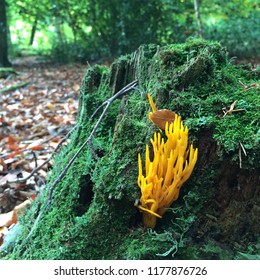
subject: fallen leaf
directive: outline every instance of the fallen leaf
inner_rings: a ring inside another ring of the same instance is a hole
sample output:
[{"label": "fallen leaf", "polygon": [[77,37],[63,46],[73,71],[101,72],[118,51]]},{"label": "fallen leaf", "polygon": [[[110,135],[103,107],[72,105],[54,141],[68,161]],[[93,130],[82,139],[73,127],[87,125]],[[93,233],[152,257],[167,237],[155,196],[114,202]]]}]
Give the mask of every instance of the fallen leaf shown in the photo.
[{"label": "fallen leaf", "polygon": [[163,110],[158,110],[154,112],[149,113],[149,119],[159,127],[159,128],[164,130],[165,128],[166,122],[169,122],[169,124],[173,122],[174,122],[175,116],[175,112],[173,112],[167,109],[161,109]]},{"label": "fallen leaf", "polygon": [[74,84],[73,86],[73,90],[76,91],[78,91],[80,89],[80,85],[78,84]]},{"label": "fallen leaf", "polygon": [[17,219],[17,217],[15,215],[14,210],[11,211],[7,213],[1,214],[0,215],[0,227],[7,227],[14,223],[16,223]]},{"label": "fallen leaf", "polygon": [[16,223],[18,219],[18,215],[19,217],[21,215],[23,210],[29,205],[31,204],[31,201],[28,199],[23,202],[15,207],[14,208],[13,210],[7,213],[1,214],[0,215],[0,228],[3,227],[8,227],[12,224]]},{"label": "fallen leaf", "polygon": [[11,163],[11,168],[13,169],[17,169],[16,168],[24,166],[25,164],[29,164],[28,163],[25,159],[22,159],[18,161],[12,164]]},{"label": "fallen leaf", "polygon": [[3,159],[1,157],[0,159],[0,164],[3,168],[3,170],[7,169],[7,165]]},{"label": "fallen leaf", "polygon": [[8,174],[1,178],[0,180],[0,184],[4,184],[8,181],[11,181],[17,179],[17,175],[12,173],[8,173]]},{"label": "fallen leaf", "polygon": [[11,159],[17,155],[23,155],[23,152],[18,150],[19,151],[16,151],[12,153],[7,156],[7,159]]},{"label": "fallen leaf", "polygon": [[[81,82],[85,72],[85,65],[75,65],[75,67],[69,68],[63,66],[59,67],[46,65],[39,67],[30,63],[33,67],[24,66],[24,60],[20,66],[19,76],[6,80],[1,81],[0,87],[8,87],[18,83],[30,81],[32,84],[18,90],[1,95],[0,138],[1,143],[0,150],[0,156],[4,161],[0,161],[0,184],[4,185],[9,181],[16,181],[18,178],[18,173],[14,173],[14,167],[18,170],[20,179],[25,178],[31,173],[36,166],[40,166],[44,161],[48,159],[65,133],[69,130],[68,125],[75,124],[78,105],[78,97]],[[0,197],[1,213],[7,213],[15,208],[13,206],[18,204],[26,199],[28,193],[38,193],[45,184],[48,169],[53,165],[52,160],[44,165],[41,170],[23,183],[9,183],[4,193],[0,193]],[[53,139],[51,138],[58,134],[57,138]],[[61,124],[63,128],[61,131]],[[22,196],[21,191],[24,192]]]},{"label": "fallen leaf", "polygon": [[44,146],[39,145],[30,147],[28,145],[27,149],[30,150],[35,151],[44,150]]},{"label": "fallen leaf", "polygon": [[55,109],[55,104],[51,103],[48,103],[47,106],[49,110],[54,111]]},{"label": "fallen leaf", "polygon": [[17,217],[21,215],[23,210],[29,205],[31,204],[31,201],[28,199],[26,200],[14,208],[15,216],[16,214],[16,220],[17,218]]},{"label": "fallen leaf", "polygon": [[8,228],[6,227],[0,227],[0,247],[2,245],[4,241],[4,237],[8,232]]},{"label": "fallen leaf", "polygon": [[12,151],[17,151],[22,149],[17,145],[15,144],[9,144],[9,149]]}]

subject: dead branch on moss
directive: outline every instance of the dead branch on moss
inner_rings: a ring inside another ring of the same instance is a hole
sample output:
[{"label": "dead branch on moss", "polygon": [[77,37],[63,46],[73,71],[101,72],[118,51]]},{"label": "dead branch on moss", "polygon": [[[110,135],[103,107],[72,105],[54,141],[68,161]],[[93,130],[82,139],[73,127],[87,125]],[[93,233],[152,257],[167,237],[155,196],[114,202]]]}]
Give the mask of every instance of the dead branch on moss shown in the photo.
[{"label": "dead branch on moss", "polygon": [[105,107],[99,118],[86,141],[82,144],[78,150],[70,160],[63,170],[54,182],[50,187],[48,199],[49,205],[51,204],[53,192],[55,188],[58,184],[63,178],[66,174],[68,170],[80,153],[85,147],[88,144],[94,158],[96,158],[96,155],[92,146],[92,140],[95,133],[97,129],[108,109],[112,102],[116,99],[133,90],[137,86],[138,82],[139,81],[135,80],[127,85],[122,89],[110,98],[108,99],[99,106],[94,112],[91,117],[91,120],[101,108],[105,106]]},{"label": "dead branch on moss", "polygon": [[251,89],[255,88],[257,88],[255,89],[260,88],[260,83],[253,83],[249,85],[244,84],[243,82],[239,80],[239,82],[244,88],[243,92],[244,91],[247,91]]},{"label": "dead branch on moss", "polygon": [[242,167],[242,150],[244,154],[246,157],[247,155],[244,145],[240,142],[239,141],[240,146],[239,147],[239,165],[241,169]]},{"label": "dead branch on moss", "polygon": [[226,107],[222,108],[222,110],[224,114],[222,117],[223,118],[229,114],[235,113],[236,112],[245,111],[245,109],[234,109],[236,104],[238,100],[235,100],[230,106],[229,110],[226,109]]}]

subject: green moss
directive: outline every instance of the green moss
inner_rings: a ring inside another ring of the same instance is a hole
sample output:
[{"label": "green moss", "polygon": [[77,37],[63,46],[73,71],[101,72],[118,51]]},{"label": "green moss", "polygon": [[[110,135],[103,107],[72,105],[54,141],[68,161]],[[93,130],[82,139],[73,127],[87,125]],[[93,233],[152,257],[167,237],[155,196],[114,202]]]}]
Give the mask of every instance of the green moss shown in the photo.
[{"label": "green moss", "polygon": [[[259,88],[255,87],[245,91],[239,80],[248,85],[258,82],[259,77],[251,68],[235,67],[227,61],[225,51],[219,43],[213,43],[202,40],[191,40],[183,44],[172,45],[161,47],[153,45],[141,46],[135,53],[118,58],[109,68],[96,65],[88,69],[82,84],[80,105],[76,130],[73,134],[69,143],[56,157],[54,167],[50,174],[48,185],[21,219],[16,240],[8,243],[1,253],[4,258],[15,259],[164,259],[215,258],[224,259],[237,257],[239,253],[255,255],[250,251],[247,243],[256,244],[255,237],[259,228],[251,225],[249,235],[235,235],[235,227],[242,231],[247,221],[232,218],[237,210],[237,205],[241,205],[240,213],[246,213],[246,205],[256,205],[258,199],[252,195],[257,184],[257,171],[259,167]],[[141,221],[141,214],[133,204],[140,196],[140,191],[137,185],[137,159],[138,153],[144,154],[146,146],[157,127],[148,120],[147,115],[150,110],[146,95],[147,91],[151,93],[158,109],[169,109],[177,112],[189,127],[190,141],[199,147],[199,160],[192,176],[182,189],[180,197],[157,224],[153,231],[144,228]],[[138,90],[132,91],[112,104],[95,134],[93,141],[93,148],[98,158],[93,158],[92,152],[86,147],[73,164],[64,178],[55,189],[52,204],[48,207],[47,200],[49,188],[73,155],[87,138],[101,113],[102,109],[92,116],[98,106],[134,79],[139,79]],[[228,108],[237,99],[236,109],[246,109],[223,117],[223,107]],[[251,224],[257,223],[259,209],[253,208],[251,215]],[[241,182],[244,188],[242,195],[238,190]],[[247,155],[241,154],[241,143],[246,151]],[[233,250],[228,249],[235,244],[240,244]],[[231,175],[224,170],[229,170],[233,166]]]}]

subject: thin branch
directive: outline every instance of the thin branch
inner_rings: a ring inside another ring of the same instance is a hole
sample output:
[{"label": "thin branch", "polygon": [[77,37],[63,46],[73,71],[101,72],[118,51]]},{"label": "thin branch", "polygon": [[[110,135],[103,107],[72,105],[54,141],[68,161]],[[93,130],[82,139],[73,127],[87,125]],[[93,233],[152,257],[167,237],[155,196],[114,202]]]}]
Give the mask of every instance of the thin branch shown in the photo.
[{"label": "thin branch", "polygon": [[245,156],[247,156],[247,154],[243,144],[240,142],[239,143]]},{"label": "thin branch", "polygon": [[241,169],[242,167],[242,152],[240,151],[244,151],[243,152],[246,157],[247,155],[246,151],[242,143],[240,142],[239,141],[240,146],[239,147],[239,165]]},{"label": "thin branch", "polygon": [[35,220],[33,225],[32,226],[30,231],[26,237],[26,238],[23,239],[20,247],[18,247],[18,252],[16,253],[19,253],[21,247],[22,249],[23,247],[31,236],[37,227],[37,225],[41,218],[44,212],[46,212],[48,208],[48,205],[47,204],[43,204],[43,205],[42,209],[39,209],[40,212],[39,213]]},{"label": "thin branch", "polygon": [[8,180],[0,185],[0,187],[2,187],[6,186],[11,183],[24,183],[29,179],[37,172],[42,169],[42,167],[48,163],[53,157],[56,152],[58,151],[61,146],[67,139],[75,129],[77,127],[75,126],[74,126],[58,144],[57,146],[48,159],[46,160],[40,165],[34,168],[28,176],[24,178],[21,178],[13,180]]},{"label": "thin branch", "polygon": [[243,92],[244,91],[247,91],[253,88],[259,89],[258,88],[260,87],[260,83],[253,83],[249,85],[244,84],[243,82],[239,80],[239,82],[244,88]]},{"label": "thin branch", "polygon": [[12,86],[4,88],[0,90],[0,94],[10,91],[13,91],[20,88],[27,86],[27,85],[31,83],[29,82],[22,82],[17,84],[16,84]]},{"label": "thin branch", "polygon": [[242,151],[241,153],[241,147],[239,147],[239,165],[241,170],[242,168],[242,153],[241,155]]},{"label": "thin branch", "polygon": [[[66,128],[63,128],[62,130],[49,138],[44,140],[38,144],[40,145],[38,146],[41,146],[46,143],[51,141],[51,140],[55,138],[65,131]],[[1,155],[0,154],[0,158],[4,158],[14,153],[14,151],[12,151],[5,154]],[[17,150],[17,152],[22,152],[20,153],[27,151],[31,151],[31,150],[26,148],[22,148],[22,149]]]},{"label": "thin branch", "polygon": [[90,119],[92,119],[96,114],[103,106],[108,105],[108,106],[116,99],[120,97],[125,94],[134,89],[135,90],[138,83],[137,79],[126,86],[110,98],[108,99],[99,106],[94,112],[91,116]]},{"label": "thin branch", "polygon": [[55,188],[58,184],[63,178],[66,174],[68,170],[73,163],[77,157],[87,144],[91,145],[92,137],[93,139],[94,134],[112,102],[123,95],[134,89],[138,83],[137,79],[126,86],[110,98],[108,99],[99,106],[92,115],[91,118],[93,118],[96,113],[104,106],[106,106],[105,107],[94,127],[86,141],[82,144],[78,150],[71,159],[57,178],[54,182],[50,187],[48,201],[50,205],[52,201],[52,195]]},{"label": "thin branch", "polygon": [[38,166],[37,158],[36,154],[32,149],[31,151],[31,155],[32,153],[35,164],[35,168],[39,167]]},{"label": "thin branch", "polygon": [[222,108],[222,109],[224,113],[225,114],[221,117],[223,118],[227,116],[229,114],[231,114],[235,112],[245,111],[245,109],[234,109],[237,102],[237,100],[235,100],[230,106],[229,110],[226,110],[226,108]]}]

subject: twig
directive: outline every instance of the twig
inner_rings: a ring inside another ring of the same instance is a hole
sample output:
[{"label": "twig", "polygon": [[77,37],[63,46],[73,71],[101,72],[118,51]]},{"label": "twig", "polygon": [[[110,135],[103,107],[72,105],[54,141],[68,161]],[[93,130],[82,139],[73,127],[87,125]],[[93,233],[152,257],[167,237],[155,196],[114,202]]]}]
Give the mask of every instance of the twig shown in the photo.
[{"label": "twig", "polygon": [[0,185],[0,187],[3,187],[11,183],[24,183],[29,179],[37,172],[46,164],[53,158],[54,154],[55,153],[56,153],[61,146],[67,139],[74,130],[75,130],[76,126],[74,126],[58,144],[55,149],[47,160],[46,160],[40,165],[34,168],[28,176],[24,178],[20,178],[15,180],[8,180]]},{"label": "twig", "polygon": [[238,143],[240,144],[239,151],[239,165],[241,169],[242,167],[242,152],[240,151],[244,151],[243,152],[246,157],[247,155],[246,151],[242,143],[240,142]]},{"label": "twig", "polygon": [[45,204],[44,203],[42,211],[40,211],[40,212],[36,219],[35,220],[35,221],[30,231],[27,236],[23,242],[26,243],[26,242],[30,237],[35,229],[37,225],[37,224],[39,221],[42,215],[47,209],[47,205]]},{"label": "twig", "polygon": [[37,158],[36,154],[32,149],[31,153],[32,153],[35,164],[35,168],[39,167],[38,166]]},{"label": "twig", "polygon": [[91,116],[90,119],[92,119],[95,115],[103,106],[107,105],[105,109],[103,110],[107,110],[107,109],[114,100],[120,97],[130,91],[134,89],[135,89],[138,83],[137,79],[126,86],[110,98],[108,99],[99,106],[94,112]]},{"label": "twig", "polygon": [[241,147],[239,147],[239,166],[241,170],[242,168],[242,158],[241,151]]},{"label": "twig", "polygon": [[33,224],[30,231],[26,237],[26,238],[23,239],[20,246],[19,246],[17,250],[19,250],[15,253],[19,254],[21,249],[25,246],[26,243],[33,233],[37,227],[37,225],[41,218],[44,212],[46,212],[48,208],[48,205],[47,204],[43,204],[42,209],[39,209],[39,211],[40,211]]},{"label": "twig", "polygon": [[98,155],[97,155],[93,146],[93,144],[90,140],[89,144],[89,148],[95,160],[98,160]]},{"label": "twig", "polygon": [[242,143],[240,141],[239,143],[242,149],[245,156],[247,156],[246,150],[245,149]]},{"label": "twig", "polygon": [[[21,246],[18,248],[22,248],[25,243],[26,245],[26,243],[31,236],[35,230],[37,226],[37,225],[41,218],[44,212],[48,210],[48,204],[43,204],[42,209],[40,209],[40,211],[34,222],[33,226],[32,226],[30,231],[25,239],[23,239]],[[48,162],[49,162],[51,158],[52,158],[54,154],[61,146],[71,134],[76,128],[78,126],[74,126],[64,137],[59,143],[55,149],[52,154],[41,166],[42,166]],[[36,172],[35,170],[34,174]],[[31,175],[32,173],[29,175]]]},{"label": "twig", "polygon": [[259,88],[260,87],[260,83],[253,83],[249,85],[248,86],[241,81],[239,79],[239,83],[244,87],[244,91],[247,91],[253,88]]},{"label": "twig", "polygon": [[82,144],[78,150],[71,159],[57,178],[54,182],[50,187],[48,201],[50,205],[52,201],[52,195],[54,190],[57,185],[63,178],[66,174],[68,170],[77,157],[87,144],[91,145],[91,141],[100,123],[108,109],[112,102],[116,99],[120,97],[124,94],[134,89],[138,83],[137,79],[126,86],[110,98],[108,99],[99,106],[92,115],[91,118],[93,118],[96,113],[104,106],[106,105],[106,106],[103,111],[95,125],[89,136],[86,141]]},{"label": "twig", "polygon": [[224,113],[225,114],[221,117],[224,118],[226,115],[231,114],[235,112],[245,111],[245,109],[234,109],[237,102],[237,100],[235,100],[230,106],[229,110],[226,110],[226,108],[222,108],[222,109]]},{"label": "twig", "polygon": [[[54,135],[47,139],[46,139],[39,143],[39,146],[41,146],[46,143],[50,141],[58,136],[59,136],[59,134],[63,133],[63,130],[64,132],[66,128],[63,128],[60,132]],[[0,155],[0,158],[4,158],[10,155],[11,153],[12,155],[14,151],[13,151],[6,153],[2,155]],[[22,152],[20,153],[27,151],[31,151],[31,150],[26,148],[22,148],[18,150],[16,151],[18,152]]]},{"label": "twig", "polygon": [[27,86],[27,85],[31,83],[29,82],[23,82],[16,84],[12,86],[5,88],[1,90],[0,89],[0,94],[10,91],[13,91],[20,88]]}]

